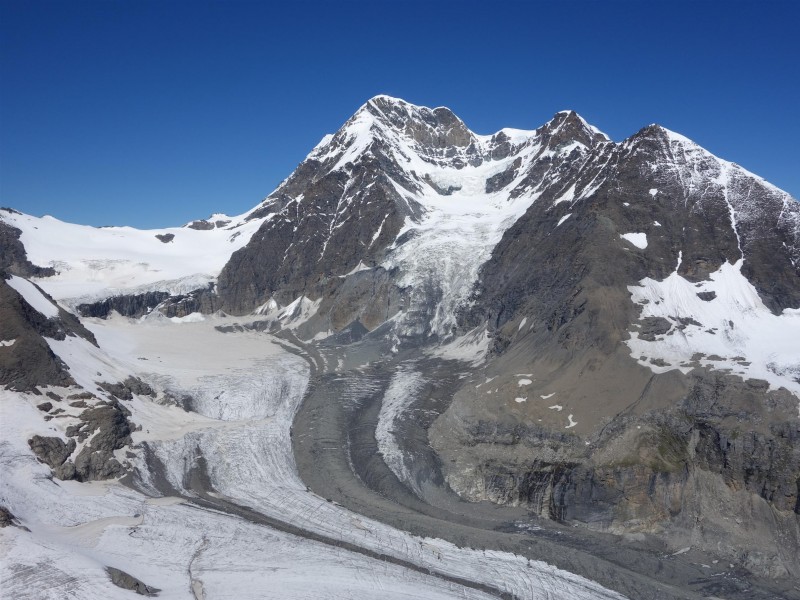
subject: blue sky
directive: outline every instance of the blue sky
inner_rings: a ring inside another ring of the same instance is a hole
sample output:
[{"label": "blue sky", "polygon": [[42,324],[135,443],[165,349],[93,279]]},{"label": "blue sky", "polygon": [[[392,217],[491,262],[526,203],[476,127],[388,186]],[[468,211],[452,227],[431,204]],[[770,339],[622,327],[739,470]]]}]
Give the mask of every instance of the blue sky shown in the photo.
[{"label": "blue sky", "polygon": [[424,106],[449,106],[477,133],[491,133],[503,127],[536,128],[562,109],[571,108],[618,141],[653,121],[686,135],[718,155],[740,164],[800,198],[800,55],[798,2],[664,2],[648,1],[536,2],[408,1],[336,2],[201,2],[159,1],[45,2],[0,0],[0,203],[35,215],[50,214],[65,220],[96,225],[123,224],[144,227],[175,225],[216,212],[241,213],[257,203],[291,172],[325,133],[335,131],[367,98],[383,92]]}]

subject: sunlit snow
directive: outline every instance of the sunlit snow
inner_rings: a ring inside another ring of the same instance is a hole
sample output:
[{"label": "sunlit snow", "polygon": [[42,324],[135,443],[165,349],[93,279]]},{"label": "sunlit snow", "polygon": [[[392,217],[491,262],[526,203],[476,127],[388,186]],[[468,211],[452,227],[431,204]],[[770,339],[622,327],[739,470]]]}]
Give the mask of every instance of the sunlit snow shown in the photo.
[{"label": "sunlit snow", "polygon": [[645,233],[626,233],[619,236],[624,239],[640,249],[645,249],[648,244],[647,237]]},{"label": "sunlit snow", "polygon": [[[689,372],[694,353],[701,353],[699,364],[729,371],[747,378],[765,379],[774,388],[782,386],[800,396],[800,309],[786,309],[779,315],[775,315],[764,305],[755,288],[741,273],[742,260],[733,264],[725,263],[705,281],[693,284],[674,272],[661,282],[646,277],[638,286],[628,287],[634,302],[642,306],[641,317],[663,317],[675,325],[671,331],[653,341],[641,340],[634,329],[627,343],[633,357],[656,373],[678,368]],[[697,294],[712,291],[716,296],[710,300],[702,300]],[[669,366],[656,366],[650,359],[661,359]],[[677,327],[680,318],[687,319],[682,330]]]},{"label": "sunlit snow", "polygon": [[[217,276],[233,252],[244,246],[265,218],[244,221],[246,214],[238,217],[213,216],[219,221],[231,221],[227,225],[208,230],[198,230],[186,227],[143,230],[126,227],[93,227],[67,223],[49,216],[40,218],[11,212],[0,212],[0,219],[21,230],[21,238],[29,260],[37,266],[55,268],[56,276],[34,280],[56,300],[77,299],[82,301],[105,298],[116,293],[140,293],[151,290],[162,290],[178,293],[204,287]],[[173,240],[165,244],[155,236],[173,234]],[[180,285],[183,279],[192,280],[188,286]]]},{"label": "sunlit snow", "polygon": [[6,282],[19,293],[26,301],[29,305],[45,317],[49,318],[58,316],[58,308],[49,300],[29,281],[20,277],[12,275]]},{"label": "sunlit snow", "polygon": [[573,213],[567,213],[567,214],[561,217],[556,225],[557,227],[564,223],[572,214]]}]

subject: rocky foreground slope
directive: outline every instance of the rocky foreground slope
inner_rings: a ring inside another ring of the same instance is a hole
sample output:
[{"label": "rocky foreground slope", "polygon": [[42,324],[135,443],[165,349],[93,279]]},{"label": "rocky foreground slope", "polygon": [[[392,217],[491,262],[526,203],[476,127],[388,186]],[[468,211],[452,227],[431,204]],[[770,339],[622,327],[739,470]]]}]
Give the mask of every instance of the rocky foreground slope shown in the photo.
[{"label": "rocky foreground slope", "polygon": [[[81,383],[48,340],[75,337],[98,344],[80,320],[115,315],[187,322],[215,313],[241,318],[220,326],[231,334],[261,331],[283,332],[320,360],[320,386],[362,381],[368,364],[373,383],[353,385],[379,402],[349,400],[341,420],[366,430],[384,466],[358,465],[345,434],[342,465],[355,471],[361,484],[382,491],[416,512],[455,510],[451,493],[480,507],[481,500],[585,531],[612,534],[662,553],[702,552],[738,570],[740,580],[770,579],[785,596],[800,575],[800,322],[800,206],[793,198],[740,167],[716,157],[680,135],[653,124],[617,144],[573,112],[561,112],[536,131],[504,130],[490,136],[475,135],[448,108],[427,109],[381,95],[367,102],[335,135],[325,137],[289,178],[253,210],[238,217],[220,216],[164,231],[96,230],[96,234],[57,221],[0,211],[4,269],[10,279],[0,287],[3,321],[0,369],[3,384],[20,391]],[[117,476],[128,468],[119,452],[131,451],[131,430],[122,395],[174,403],[213,418],[226,413],[225,398],[182,398],[120,371],[117,380],[93,389],[72,442],[32,440],[31,449],[62,478],[91,479]],[[294,439],[300,469],[316,492],[346,501],[334,483],[312,473],[321,460]],[[89,458],[78,432],[118,431]],[[26,300],[42,295],[55,312],[43,320]],[[603,581],[635,596],[638,584]],[[21,295],[27,277],[40,287]]]}]

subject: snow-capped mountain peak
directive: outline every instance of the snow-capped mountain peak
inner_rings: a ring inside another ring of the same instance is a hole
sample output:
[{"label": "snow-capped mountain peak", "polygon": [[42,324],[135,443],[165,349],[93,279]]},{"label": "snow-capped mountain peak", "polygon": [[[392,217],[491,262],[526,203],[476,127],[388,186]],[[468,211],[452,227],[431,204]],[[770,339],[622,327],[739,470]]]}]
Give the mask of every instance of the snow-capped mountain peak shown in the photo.
[{"label": "snow-capped mountain peak", "polygon": [[475,167],[487,161],[500,160],[538,146],[544,150],[558,151],[577,147],[590,148],[599,143],[610,141],[608,137],[573,111],[561,111],[545,124],[534,130],[504,128],[492,134],[484,135],[476,134],[447,107],[430,108],[414,105],[399,99],[381,95],[368,100],[335,134],[325,136],[306,159],[320,162],[326,171],[341,169],[365,155],[373,155],[377,152],[390,157],[402,167],[418,159],[436,167],[461,169],[467,166]]},{"label": "snow-capped mountain peak", "polygon": [[[797,575],[797,510],[800,301],[800,207],[789,195],[665,127],[649,125],[622,142],[613,142],[573,111],[561,111],[535,130],[503,129],[491,135],[474,134],[449,108],[424,108],[386,95],[368,100],[335,134],[325,136],[291,175],[258,206],[238,218],[219,214],[171,230],[93,229],[0,209],[0,272],[0,376],[21,390],[43,385],[56,406],[12,396],[16,445],[6,454],[45,461],[59,478],[117,477],[126,461],[123,448],[154,442],[140,463],[147,492],[201,494],[206,476],[228,508],[232,499],[294,519],[301,504],[315,515],[341,507],[316,497],[294,477],[295,468],[312,469],[331,451],[362,485],[394,473],[401,492],[441,501],[444,486],[469,500],[506,503],[567,524],[622,533],[663,536],[654,547],[673,567],[691,539],[695,559],[712,564],[744,563],[740,549],[749,545],[757,572]],[[271,360],[264,341],[279,328],[283,344],[302,339],[295,349],[314,367],[306,378],[300,357]],[[188,565],[218,564],[204,554],[212,536],[186,544]],[[11,495],[11,514],[37,522],[26,501],[27,482]],[[118,437],[89,436],[99,413],[121,426]],[[377,476],[361,477],[364,457],[373,463],[372,438],[385,462]],[[342,430],[370,419],[380,404],[374,432]],[[43,469],[34,473],[56,507],[56,494]],[[331,526],[352,543],[350,515]],[[272,491],[272,468],[290,477]],[[125,531],[124,551],[143,538]],[[13,481],[27,481],[32,470],[14,470]],[[177,400],[199,415],[169,410]],[[407,539],[392,546],[420,555]],[[159,588],[171,578],[147,571]],[[355,537],[379,541],[383,534],[363,536],[360,520]],[[297,412],[305,388],[310,409]],[[85,332],[73,310],[89,321]]]},{"label": "snow-capped mountain peak", "polygon": [[552,119],[537,130],[536,134],[547,136],[562,142],[577,141],[589,147],[601,142],[607,142],[611,139],[604,133],[589,123],[573,110],[563,110],[555,114]]},{"label": "snow-capped mountain peak", "polygon": [[[275,290],[291,272],[322,272],[345,276],[361,265],[399,270],[401,284],[411,290],[439,289],[442,293],[436,306],[428,306],[427,293],[410,292],[401,331],[446,336],[456,324],[456,313],[471,291],[479,266],[506,230],[543,194],[575,201],[601,180],[589,172],[584,187],[569,190],[582,165],[598,145],[612,145],[607,137],[572,111],[559,112],[547,123],[534,130],[503,129],[491,135],[476,135],[449,108],[425,108],[386,96],[378,96],[365,103],[336,133],[323,139],[289,179],[263,203],[260,214],[276,214],[257,237],[280,246],[266,256],[250,251],[235,255],[232,262],[270,261],[264,274],[266,289]],[[253,283],[235,282],[233,264],[220,275],[220,291],[237,297],[235,310],[268,302],[266,295],[253,296]],[[319,295],[304,283],[278,302],[285,306],[302,294]],[[300,264],[290,262],[286,247],[300,244],[305,248]],[[451,260],[453,268],[443,278],[437,259]],[[428,324],[418,329],[419,314],[428,314]],[[240,294],[249,299],[239,305]]]},{"label": "snow-capped mountain peak", "polygon": [[378,123],[384,127],[401,133],[420,145],[438,148],[446,148],[451,146],[465,147],[474,142],[475,136],[457,116],[447,107],[430,108],[418,106],[386,96],[376,96],[365,104],[366,109],[375,116]]},{"label": "snow-capped mountain peak", "polygon": [[478,138],[449,109],[442,107],[433,109],[418,106],[386,96],[376,96],[368,101],[334,134],[324,139],[307,158],[324,163],[326,170],[337,170],[355,161],[364,154],[391,151],[398,156],[401,162],[406,162],[411,152],[423,160],[440,161],[460,155],[474,155],[477,151]]}]

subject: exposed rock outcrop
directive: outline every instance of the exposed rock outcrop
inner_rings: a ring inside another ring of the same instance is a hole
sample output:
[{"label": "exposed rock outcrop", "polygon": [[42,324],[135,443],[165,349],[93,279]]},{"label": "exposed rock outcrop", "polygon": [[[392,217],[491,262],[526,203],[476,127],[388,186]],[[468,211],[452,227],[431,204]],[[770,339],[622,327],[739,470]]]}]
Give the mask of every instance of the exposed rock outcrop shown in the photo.
[{"label": "exposed rock outcrop", "polygon": [[14,340],[10,345],[0,345],[0,385],[19,391],[28,391],[39,394],[37,386],[53,385],[65,387],[74,383],[65,364],[52,351],[42,335],[63,339],[67,331],[82,330],[70,325],[71,319],[67,319],[67,324],[59,320],[46,318],[33,308],[0,276],[0,340]]},{"label": "exposed rock outcrop", "polygon": [[[83,411],[78,417],[80,422],[67,428],[66,433],[69,438],[66,442],[60,438],[35,435],[28,442],[31,449],[39,460],[51,468],[55,477],[64,480],[92,481],[120,477],[126,473],[126,468],[114,457],[114,452],[130,445],[133,426],[129,420],[131,413],[115,399],[110,402],[101,402]],[[79,443],[87,442],[77,454],[73,456]]]},{"label": "exposed rock outcrop", "polygon": [[523,506],[546,518],[615,533],[654,533],[677,549],[689,545],[726,556],[765,576],[799,576],[794,558],[800,550],[800,509],[798,489],[800,482],[800,422],[797,418],[797,399],[784,390],[767,392],[766,384],[703,370],[691,376],[689,389],[675,406],[643,408],[655,400],[644,393],[641,405],[622,412],[599,429],[580,435],[506,417],[498,421],[498,415],[459,398],[431,429],[432,444],[441,455],[449,485],[467,498]]},{"label": "exposed rock outcrop", "polygon": [[88,304],[80,304],[76,307],[81,316],[107,318],[113,310],[123,316],[137,318],[147,314],[170,296],[168,292],[153,291],[134,295],[123,295],[113,296],[97,302]]},{"label": "exposed rock outcrop", "polygon": [[133,591],[140,595],[153,597],[158,596],[159,589],[148,585],[129,574],[123,571],[113,567],[106,567],[106,570],[113,584],[124,589]]},{"label": "exposed rock outcrop", "polygon": [[56,437],[47,437],[35,435],[28,442],[31,449],[40,461],[46,464],[55,470],[61,467],[74,451],[76,447],[76,440],[70,440],[66,442]]},{"label": "exposed rock outcrop", "polygon": [[97,302],[80,304],[76,307],[81,316],[107,318],[112,312],[116,312],[125,317],[138,318],[156,311],[167,317],[182,317],[195,312],[210,313],[218,311],[219,301],[214,292],[213,284],[208,287],[195,290],[185,294],[170,294],[169,292],[153,291],[140,294],[120,295],[113,296]]},{"label": "exposed rock outcrop", "polygon": [[120,400],[131,400],[134,394],[154,397],[155,393],[149,385],[138,378],[131,376],[124,381],[116,383],[99,382],[98,386],[107,392],[112,396]]}]

